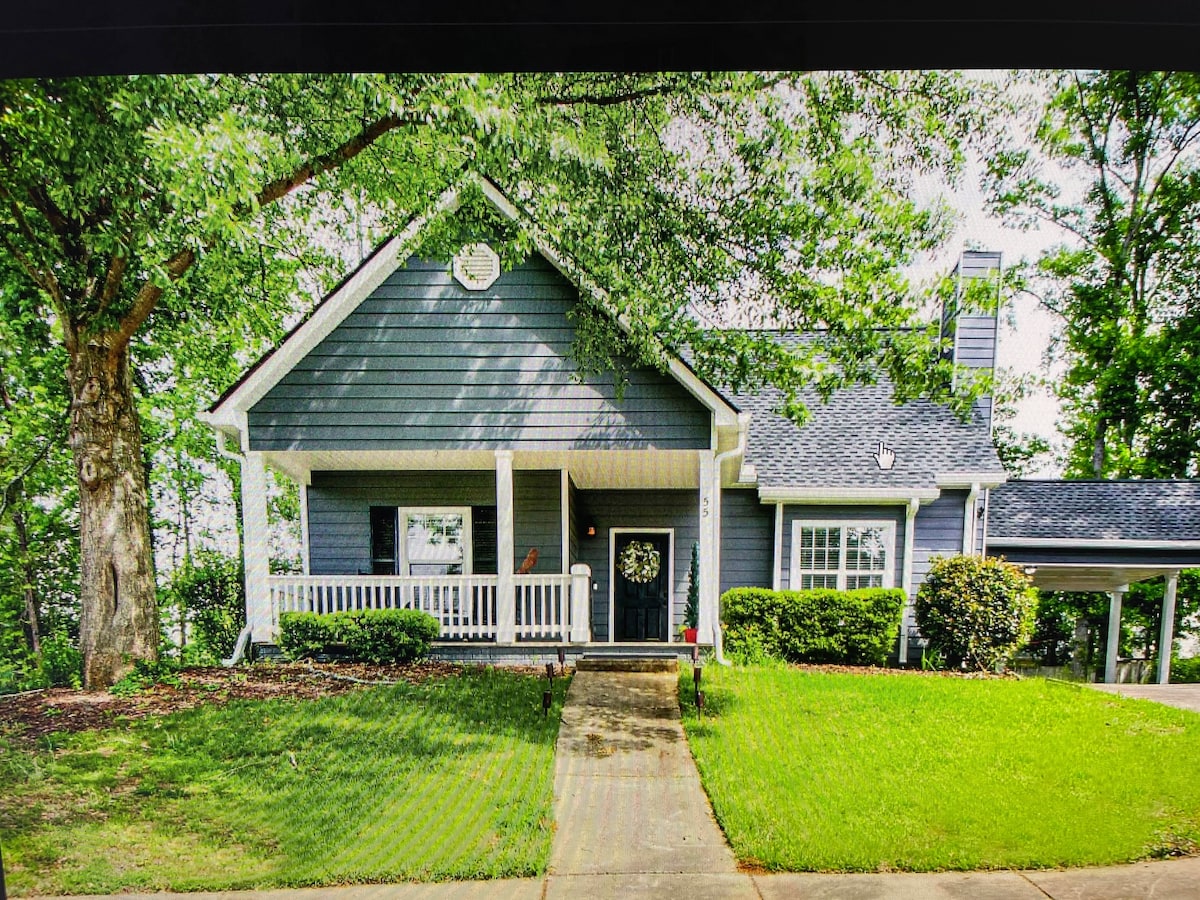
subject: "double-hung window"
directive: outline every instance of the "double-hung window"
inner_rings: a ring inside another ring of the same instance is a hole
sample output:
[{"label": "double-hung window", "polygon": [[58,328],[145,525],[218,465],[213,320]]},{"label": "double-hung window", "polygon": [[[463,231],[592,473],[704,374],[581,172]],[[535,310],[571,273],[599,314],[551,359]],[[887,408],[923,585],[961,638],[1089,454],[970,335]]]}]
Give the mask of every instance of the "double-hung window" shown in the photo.
[{"label": "double-hung window", "polygon": [[822,588],[843,590],[872,587],[891,587],[893,583],[895,535],[895,523],[883,521],[816,521],[794,520],[792,529],[790,583],[792,590]]},{"label": "double-hung window", "polygon": [[400,533],[399,573],[403,575],[416,576],[458,575],[471,573],[470,508],[428,508],[420,509],[400,508],[398,512],[397,521]]}]

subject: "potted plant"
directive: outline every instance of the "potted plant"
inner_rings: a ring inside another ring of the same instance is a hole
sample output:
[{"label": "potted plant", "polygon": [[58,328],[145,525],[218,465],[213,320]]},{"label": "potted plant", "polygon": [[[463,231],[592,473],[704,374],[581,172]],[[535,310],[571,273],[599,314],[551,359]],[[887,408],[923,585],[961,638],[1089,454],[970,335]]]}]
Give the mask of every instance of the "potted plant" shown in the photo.
[{"label": "potted plant", "polygon": [[684,624],[683,633],[684,641],[688,643],[695,643],[697,639],[699,593],[699,548],[698,543],[693,543],[688,579],[687,599],[684,615]]}]

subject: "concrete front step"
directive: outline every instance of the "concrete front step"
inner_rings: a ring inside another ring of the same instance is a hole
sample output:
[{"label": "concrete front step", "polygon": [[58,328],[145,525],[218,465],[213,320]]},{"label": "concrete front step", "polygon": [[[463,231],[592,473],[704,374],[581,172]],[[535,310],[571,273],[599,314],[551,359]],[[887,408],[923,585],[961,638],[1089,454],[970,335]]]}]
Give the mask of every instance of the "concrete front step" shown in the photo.
[{"label": "concrete front step", "polygon": [[680,657],[675,655],[650,657],[646,656],[593,656],[585,654],[576,661],[576,670],[581,671],[657,673],[658,672],[673,673],[678,671]]}]

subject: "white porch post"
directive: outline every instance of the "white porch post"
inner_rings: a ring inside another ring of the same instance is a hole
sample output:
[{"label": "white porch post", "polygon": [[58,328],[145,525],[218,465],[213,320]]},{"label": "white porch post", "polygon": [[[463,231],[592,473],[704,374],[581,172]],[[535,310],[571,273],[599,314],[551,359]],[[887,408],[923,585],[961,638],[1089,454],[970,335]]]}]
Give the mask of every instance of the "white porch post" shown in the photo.
[{"label": "white porch post", "polygon": [[902,590],[904,594],[898,648],[898,663],[902,665],[908,664],[908,645],[909,623],[913,615],[912,585],[913,577],[913,559],[915,536],[915,521],[921,501],[914,497],[907,503],[905,517],[905,533],[903,546],[902,575]]},{"label": "white porch post", "polygon": [[570,596],[571,616],[569,639],[571,643],[587,643],[590,639],[590,625],[592,573],[590,567],[584,563],[578,563],[571,566]]},{"label": "white porch post", "polygon": [[1159,650],[1158,675],[1158,683],[1167,685],[1170,681],[1170,664],[1173,646],[1173,622],[1175,614],[1177,587],[1179,572],[1177,570],[1167,572],[1162,613],[1162,620]]},{"label": "white porch post", "polygon": [[1128,590],[1128,585],[1124,585],[1110,592],[1110,607],[1108,625],[1108,639],[1106,653],[1105,676],[1105,683],[1116,683],[1116,671],[1120,633],[1120,619],[1123,594]]},{"label": "white porch post", "polygon": [[497,643],[515,643],[514,529],[514,509],[512,464],[513,454],[511,450],[496,450],[495,454],[496,464],[497,540]]},{"label": "white porch post", "polygon": [[269,642],[273,640],[276,626],[271,605],[268,579],[269,573],[269,558],[265,468],[261,452],[247,452],[241,460],[243,535],[247,623],[251,630],[251,640],[255,642]]},{"label": "white porch post", "polygon": [[714,640],[718,617],[719,587],[719,496],[719,476],[713,450],[701,450],[699,460],[699,533],[700,577],[697,640]]}]

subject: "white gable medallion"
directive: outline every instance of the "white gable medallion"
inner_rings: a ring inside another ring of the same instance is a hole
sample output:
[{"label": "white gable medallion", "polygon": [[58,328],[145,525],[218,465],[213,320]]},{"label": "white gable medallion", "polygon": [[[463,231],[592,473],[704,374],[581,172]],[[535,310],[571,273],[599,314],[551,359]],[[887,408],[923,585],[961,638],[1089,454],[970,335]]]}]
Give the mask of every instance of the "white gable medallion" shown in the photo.
[{"label": "white gable medallion", "polygon": [[478,291],[487,290],[500,276],[500,259],[493,249],[485,243],[477,243],[463,247],[453,260],[453,277],[467,290]]}]

